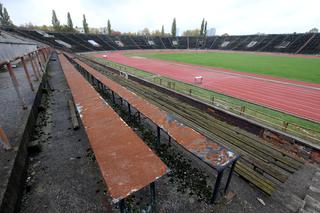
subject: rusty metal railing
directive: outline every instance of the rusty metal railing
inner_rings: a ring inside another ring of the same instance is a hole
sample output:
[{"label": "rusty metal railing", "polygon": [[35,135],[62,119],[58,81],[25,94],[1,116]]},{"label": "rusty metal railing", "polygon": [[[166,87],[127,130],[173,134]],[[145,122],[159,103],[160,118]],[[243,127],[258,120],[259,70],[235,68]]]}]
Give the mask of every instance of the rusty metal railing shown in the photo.
[{"label": "rusty metal railing", "polygon": [[[27,105],[21,93],[21,89],[14,70],[12,64],[16,62],[21,63],[27,80],[29,85],[32,92],[36,91],[35,90],[28,67],[28,63],[30,63],[32,70],[34,74],[35,81],[39,81],[41,80],[46,67],[49,60],[49,57],[51,53],[51,47],[43,47],[45,48],[40,48],[36,50],[12,59],[10,60],[0,62],[0,67],[6,67],[10,76],[12,82],[18,98],[21,105],[24,110],[27,110]],[[7,150],[11,149],[11,144],[0,124],[0,148]]]},{"label": "rusty metal railing", "polygon": [[34,51],[33,51],[21,56],[19,56],[10,60],[0,62],[0,67],[6,67],[8,71],[15,90],[18,98],[20,102],[23,109],[27,109],[27,106],[24,99],[21,94],[20,90],[20,86],[15,74],[12,64],[15,62],[21,62],[22,65],[25,73],[26,79],[27,80],[31,90],[33,91],[35,90],[32,82],[28,67],[28,62],[31,64],[32,70],[34,74],[35,80],[38,81],[41,79],[45,70],[46,65],[49,59],[49,55],[51,54],[51,48],[49,47],[43,47],[45,48],[40,48]]}]

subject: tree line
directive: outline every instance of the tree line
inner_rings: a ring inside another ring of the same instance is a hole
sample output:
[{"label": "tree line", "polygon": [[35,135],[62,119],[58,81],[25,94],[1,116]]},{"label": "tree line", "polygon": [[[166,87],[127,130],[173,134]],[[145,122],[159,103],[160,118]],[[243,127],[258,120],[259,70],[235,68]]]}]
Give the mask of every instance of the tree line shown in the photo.
[{"label": "tree line", "polygon": [[[70,12],[67,13],[67,24],[61,24],[56,14],[55,10],[52,10],[52,20],[51,22],[52,26],[45,26],[47,25],[39,26],[35,26],[31,23],[24,25],[24,27],[43,30],[46,31],[50,31],[50,30],[58,32],[76,32],[80,30],[74,27]],[[169,36],[169,35],[173,36],[177,36],[177,27],[176,18],[174,18],[172,24],[171,30],[171,34],[165,32],[163,24],[160,31],[156,30],[152,32],[147,28],[143,29],[143,30],[136,33],[125,33],[123,34],[138,35],[146,35]],[[8,13],[7,9],[0,3],[0,26],[14,26],[12,22]],[[90,31],[89,25],[86,18],[85,14],[83,14],[83,18],[82,22],[83,28],[83,33],[89,33]],[[106,30],[109,35],[115,33],[122,34],[119,32],[117,32],[112,29],[110,20],[107,21],[107,26]],[[204,23],[204,19],[202,20],[200,35],[206,35],[207,22]],[[188,32],[190,31],[185,31]]]},{"label": "tree line", "polygon": [[[61,25],[54,10],[52,10],[52,27],[54,31],[61,32],[75,32],[76,30],[73,26],[73,24],[70,13],[68,11],[67,16],[67,24],[65,25]],[[167,33],[165,33],[164,26],[162,24],[161,31],[157,30],[150,32],[149,28],[145,28],[141,31],[135,32],[122,33],[114,31],[111,27],[111,23],[109,19],[107,22],[107,26],[106,30],[109,35],[116,34],[138,35],[153,35],[162,36],[171,35]],[[83,15],[83,22],[82,20],[83,28],[83,32],[85,33],[89,33],[90,31],[89,26],[84,13]],[[176,20],[174,17],[172,25],[171,34],[172,36],[176,36]]]},{"label": "tree line", "polygon": [[[56,14],[55,10],[52,10],[52,15],[51,26],[45,26],[47,25],[39,26],[35,26],[31,23],[26,24],[21,26],[28,28],[37,29],[46,31],[67,32],[78,32],[79,28],[74,27],[70,12],[67,13],[67,24],[61,24]],[[133,32],[123,33],[121,34],[133,35],[157,36],[177,36],[177,27],[176,18],[174,18],[172,24],[171,29],[171,33],[165,33],[164,25],[161,26],[161,30],[156,30],[151,32],[147,27],[142,30],[137,32]],[[12,22],[8,13],[7,9],[0,3],[0,26],[14,26]],[[201,26],[201,30],[196,29],[194,30],[188,30],[183,33],[183,35],[194,36],[202,35],[206,35],[207,29],[207,21],[203,20]],[[85,14],[83,14],[82,27],[84,33],[90,33],[90,31],[93,33],[98,33],[97,28],[96,30],[92,28],[90,29]],[[110,35],[116,34],[120,34],[122,32],[117,32],[112,29],[110,20],[107,20],[107,26],[105,31]]]}]

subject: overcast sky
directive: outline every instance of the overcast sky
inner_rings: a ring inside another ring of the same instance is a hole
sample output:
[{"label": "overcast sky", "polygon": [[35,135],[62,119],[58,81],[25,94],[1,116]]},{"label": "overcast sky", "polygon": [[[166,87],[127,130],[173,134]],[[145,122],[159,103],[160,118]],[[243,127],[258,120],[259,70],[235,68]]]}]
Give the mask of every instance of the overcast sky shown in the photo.
[{"label": "overcast sky", "polygon": [[217,29],[217,34],[229,33],[230,34],[254,34],[258,32],[267,33],[282,33],[305,32],[314,27],[320,28],[320,0],[155,0],[73,0],[0,0],[7,9],[15,25],[25,24],[30,22],[36,25],[51,25],[51,12],[53,8],[56,11],[58,18],[62,24],[66,23],[67,12],[70,11],[74,26],[82,27],[82,14],[86,14],[89,27],[105,27],[107,24],[107,19],[111,19],[112,29],[124,32],[135,32],[147,27],[151,30],[161,29],[161,25],[165,25],[165,31],[170,32],[173,17],[177,18],[177,26],[182,34],[183,30],[199,28],[203,17],[208,21],[208,28],[213,27]]}]

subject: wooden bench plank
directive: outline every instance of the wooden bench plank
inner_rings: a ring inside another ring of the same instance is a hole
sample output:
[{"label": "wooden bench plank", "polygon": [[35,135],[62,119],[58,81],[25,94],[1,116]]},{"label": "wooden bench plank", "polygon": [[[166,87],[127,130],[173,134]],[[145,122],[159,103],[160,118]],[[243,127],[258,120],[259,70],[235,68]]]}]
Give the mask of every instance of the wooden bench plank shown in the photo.
[{"label": "wooden bench plank", "polygon": [[59,55],[59,59],[64,72],[73,97],[88,137],[92,148],[111,197],[113,198],[113,202],[117,202],[122,199],[153,182],[163,175],[167,172],[167,167],[137,135],[132,130],[103,99],[63,55]]}]

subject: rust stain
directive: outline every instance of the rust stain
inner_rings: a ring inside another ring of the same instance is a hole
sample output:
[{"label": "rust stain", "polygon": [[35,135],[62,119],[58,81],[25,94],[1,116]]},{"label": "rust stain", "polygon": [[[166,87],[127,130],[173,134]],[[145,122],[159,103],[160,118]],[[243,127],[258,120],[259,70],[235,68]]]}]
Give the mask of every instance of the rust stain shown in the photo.
[{"label": "rust stain", "polygon": [[204,136],[191,128],[184,125],[173,118],[173,116],[164,111],[161,110],[141,97],[131,92],[108,78],[88,65],[77,59],[74,60],[101,82],[120,96],[128,102],[135,108],[155,123],[165,131],[176,141],[186,149],[195,155],[200,158],[212,167],[218,170],[222,169],[226,166],[233,162],[238,156],[232,151],[220,145],[213,141],[209,140]]},{"label": "rust stain", "polygon": [[100,96],[63,55],[59,55],[60,62],[79,112],[92,148],[111,197],[113,198],[113,202],[117,202],[134,192],[146,186],[160,177],[164,175],[167,171],[167,167],[152,151],[126,124]]}]

